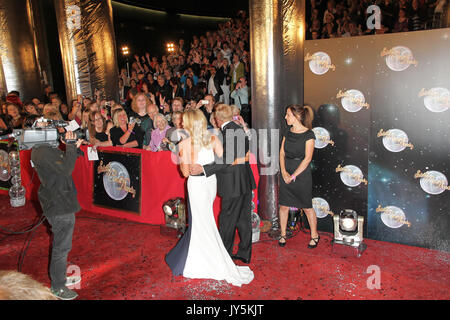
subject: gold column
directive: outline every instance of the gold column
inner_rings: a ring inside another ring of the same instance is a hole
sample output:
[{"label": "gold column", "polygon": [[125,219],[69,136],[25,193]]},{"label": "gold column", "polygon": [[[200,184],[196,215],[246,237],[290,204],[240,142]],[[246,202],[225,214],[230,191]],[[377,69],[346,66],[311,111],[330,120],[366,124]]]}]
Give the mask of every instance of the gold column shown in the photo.
[{"label": "gold column", "polygon": [[1,100],[2,96],[6,96],[7,92],[6,84],[3,72],[2,62],[1,59],[1,54],[0,57],[0,98]]},{"label": "gold column", "polygon": [[42,91],[40,72],[40,68],[36,56],[36,46],[34,34],[33,19],[31,4],[29,0],[16,0],[12,1],[6,0],[0,0],[0,56],[1,64],[0,80],[3,84],[0,85],[6,91],[16,90],[20,92],[20,97],[22,101],[36,97],[40,98]]},{"label": "gold column", "polygon": [[67,101],[75,100],[78,94],[93,97],[95,89],[104,90],[105,98],[118,100],[118,71],[112,9],[111,0],[54,0],[57,19],[60,44],[66,88]]}]

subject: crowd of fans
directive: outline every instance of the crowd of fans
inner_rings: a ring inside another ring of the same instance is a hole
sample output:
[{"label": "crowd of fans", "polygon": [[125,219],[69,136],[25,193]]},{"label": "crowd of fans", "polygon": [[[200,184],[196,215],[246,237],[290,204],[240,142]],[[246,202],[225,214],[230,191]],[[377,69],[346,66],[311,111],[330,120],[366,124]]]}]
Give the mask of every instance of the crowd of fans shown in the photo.
[{"label": "crowd of fans", "polygon": [[182,113],[188,109],[201,109],[208,121],[208,128],[212,130],[217,127],[214,117],[214,107],[221,103],[233,106],[235,121],[246,128],[250,126],[250,90],[247,84],[250,75],[249,50],[249,20],[245,11],[240,11],[236,17],[225,23],[218,25],[217,31],[208,31],[199,37],[194,36],[190,44],[185,44],[183,39],[179,40],[175,51],[161,57],[151,56],[147,51],[142,55],[135,54],[131,62],[121,68],[118,81],[119,85],[119,101],[107,101],[102,90],[96,90],[93,98],[79,95],[77,99],[66,105],[57,93],[53,92],[50,86],[46,87],[43,96],[23,103],[20,99],[20,93],[16,91],[10,92],[2,106],[0,114],[0,132],[6,133],[14,129],[28,127],[39,117],[56,120],[76,121],[81,128],[86,128],[89,133],[89,143],[95,146],[119,146],[144,149],[154,151],[168,150],[171,142],[177,143],[184,137],[179,134],[182,124]]},{"label": "crowd of fans", "polygon": [[[444,27],[444,13],[446,12],[447,0],[307,0],[308,4],[307,9],[307,25],[306,39],[326,39],[340,37],[345,37],[412,31]],[[377,28],[367,26],[367,20],[376,12],[372,11],[367,12],[367,8],[372,5],[377,5],[380,9],[380,18],[381,26]]]}]

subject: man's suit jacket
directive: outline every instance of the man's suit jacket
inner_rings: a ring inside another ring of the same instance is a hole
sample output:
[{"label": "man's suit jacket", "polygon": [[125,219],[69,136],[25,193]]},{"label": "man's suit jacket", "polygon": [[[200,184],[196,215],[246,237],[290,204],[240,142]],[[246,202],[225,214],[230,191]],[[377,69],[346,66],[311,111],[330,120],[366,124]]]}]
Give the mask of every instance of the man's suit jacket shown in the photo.
[{"label": "man's suit jacket", "polygon": [[[249,150],[249,141],[242,127],[241,127],[232,121],[224,126],[222,133],[224,153],[222,158],[217,158],[214,163],[202,166],[207,177],[216,174],[217,182],[218,195],[223,198],[234,198],[250,192],[256,188],[255,180],[249,163],[231,165],[236,158],[244,158]],[[234,144],[227,145],[227,139],[234,139]]]}]

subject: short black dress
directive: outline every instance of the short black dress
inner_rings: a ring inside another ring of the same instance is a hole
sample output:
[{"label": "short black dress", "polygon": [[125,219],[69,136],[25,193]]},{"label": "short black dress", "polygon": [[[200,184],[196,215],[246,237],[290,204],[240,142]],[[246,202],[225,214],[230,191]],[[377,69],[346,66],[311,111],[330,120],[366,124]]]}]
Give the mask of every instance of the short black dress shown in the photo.
[{"label": "short black dress", "polygon": [[[311,167],[309,164],[308,167],[289,184],[285,183],[283,178],[280,174],[280,181],[279,204],[285,206],[299,208],[312,208],[312,178]],[[291,175],[293,174],[303,160],[305,156],[306,142],[311,139],[315,140],[315,134],[311,129],[303,133],[294,133],[289,131],[284,135],[285,139],[284,147],[285,155],[285,170]]]}]

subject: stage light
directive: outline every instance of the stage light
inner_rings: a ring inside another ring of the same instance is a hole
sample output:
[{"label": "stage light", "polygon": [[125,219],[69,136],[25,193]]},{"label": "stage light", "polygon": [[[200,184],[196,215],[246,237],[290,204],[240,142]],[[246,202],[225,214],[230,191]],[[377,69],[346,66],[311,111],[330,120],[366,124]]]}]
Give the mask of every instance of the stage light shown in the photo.
[{"label": "stage light", "polygon": [[177,229],[184,232],[186,225],[185,204],[183,198],[176,198],[170,199],[163,204],[163,210],[165,214],[166,227]]},{"label": "stage light", "polygon": [[126,46],[122,46],[121,50],[123,55],[126,59],[127,69],[127,76],[130,77],[129,64],[128,58],[129,50],[128,46],[124,45]]},{"label": "stage light", "polygon": [[167,43],[166,48],[167,46],[167,51],[171,53],[174,52],[175,52],[175,47],[174,43],[170,42],[171,43]]},{"label": "stage light", "polygon": [[343,231],[349,232],[353,232],[356,230],[357,226],[357,215],[355,211],[354,211],[347,210],[340,214],[339,219],[339,228]]},{"label": "stage light", "polygon": [[366,248],[366,246],[363,242],[363,229],[364,217],[360,216],[353,210],[349,209],[346,209],[338,215],[333,215],[334,228],[333,251],[336,244],[349,246],[358,249],[358,257],[360,257],[362,253]]},{"label": "stage light", "polygon": [[124,46],[120,49],[122,50],[122,54],[125,56],[127,56],[129,53],[129,48],[126,46]]}]

